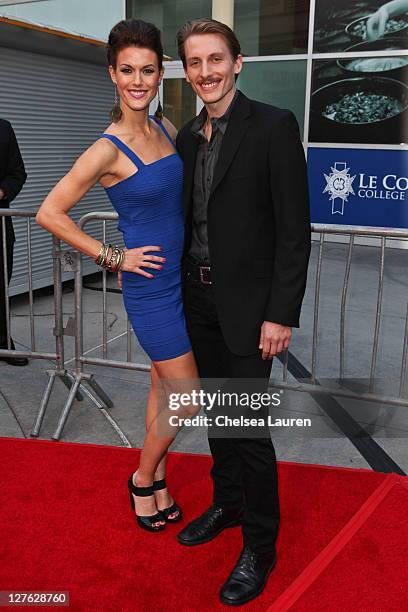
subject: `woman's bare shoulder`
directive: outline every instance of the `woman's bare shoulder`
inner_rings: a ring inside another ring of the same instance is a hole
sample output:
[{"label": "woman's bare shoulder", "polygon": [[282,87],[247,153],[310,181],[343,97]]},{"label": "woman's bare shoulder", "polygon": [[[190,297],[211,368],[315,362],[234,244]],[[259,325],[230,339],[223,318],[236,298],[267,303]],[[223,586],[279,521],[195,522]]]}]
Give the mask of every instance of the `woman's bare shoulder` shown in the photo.
[{"label": "woman's bare shoulder", "polygon": [[92,144],[85,152],[88,156],[96,159],[100,159],[102,163],[111,162],[115,161],[118,157],[118,149],[116,145],[110,140],[106,138],[101,137]]},{"label": "woman's bare shoulder", "polygon": [[167,117],[163,117],[162,121],[165,128],[166,128],[174,142],[176,141],[176,139],[178,131],[176,127],[173,124]]},{"label": "woman's bare shoulder", "polygon": [[98,177],[106,173],[118,159],[118,148],[108,139],[104,138],[100,138],[84,151],[76,161],[74,165],[73,170],[82,174],[91,175],[94,177]]}]

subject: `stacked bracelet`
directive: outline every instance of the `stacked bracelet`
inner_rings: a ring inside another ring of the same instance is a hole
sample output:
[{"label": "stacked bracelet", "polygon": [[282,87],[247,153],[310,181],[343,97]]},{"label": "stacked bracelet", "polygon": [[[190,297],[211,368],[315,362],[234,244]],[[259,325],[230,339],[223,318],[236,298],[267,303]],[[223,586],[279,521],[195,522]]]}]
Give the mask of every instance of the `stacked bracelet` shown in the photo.
[{"label": "stacked bracelet", "polygon": [[104,267],[105,263],[106,264],[108,252],[109,248],[113,248],[111,244],[102,243],[102,245],[99,253],[96,259],[95,258],[95,263],[100,266]]},{"label": "stacked bracelet", "polygon": [[[100,251],[96,259],[95,258],[95,263],[101,267],[106,269],[110,272],[117,272],[121,270],[123,263],[124,259],[125,251],[116,245],[114,247],[110,244],[102,243]],[[108,255],[110,250],[110,256]]]},{"label": "stacked bracelet", "polygon": [[124,258],[124,250],[115,245],[112,250],[111,256],[106,266],[106,269],[111,272],[116,272],[120,270],[122,266]]}]

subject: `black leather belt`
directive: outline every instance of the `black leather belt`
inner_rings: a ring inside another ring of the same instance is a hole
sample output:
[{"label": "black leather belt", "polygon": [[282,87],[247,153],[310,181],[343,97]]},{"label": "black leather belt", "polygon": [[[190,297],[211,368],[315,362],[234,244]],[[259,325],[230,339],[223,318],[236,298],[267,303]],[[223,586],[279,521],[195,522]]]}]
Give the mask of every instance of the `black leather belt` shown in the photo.
[{"label": "black leather belt", "polygon": [[186,260],[186,272],[188,277],[200,282],[203,284],[208,284],[208,285],[212,284],[211,277],[211,267],[207,265],[202,265],[198,262],[194,262],[191,260]]}]

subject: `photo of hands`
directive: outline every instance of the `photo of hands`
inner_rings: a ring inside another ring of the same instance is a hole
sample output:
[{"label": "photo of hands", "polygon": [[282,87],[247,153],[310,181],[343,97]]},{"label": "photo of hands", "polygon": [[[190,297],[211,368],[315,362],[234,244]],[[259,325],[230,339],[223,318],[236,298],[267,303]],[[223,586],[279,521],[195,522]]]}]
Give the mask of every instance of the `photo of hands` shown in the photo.
[{"label": "photo of hands", "polygon": [[381,0],[366,0],[354,2],[353,0],[316,0],[316,7],[314,43],[314,53],[323,53],[349,51],[353,52],[359,49],[363,51],[377,50],[406,49],[408,41],[408,0],[392,0],[388,2]]},{"label": "photo of hands", "polygon": [[[313,61],[309,132],[309,142],[324,142],[380,144],[400,144],[408,142],[408,37],[408,0],[394,0],[387,2],[376,0],[352,2],[348,0],[317,0],[315,23],[314,53],[332,53],[349,52],[355,55],[347,58],[317,59]],[[378,52],[379,56],[364,57],[364,52]],[[386,51],[401,51],[401,55],[386,55]]]}]

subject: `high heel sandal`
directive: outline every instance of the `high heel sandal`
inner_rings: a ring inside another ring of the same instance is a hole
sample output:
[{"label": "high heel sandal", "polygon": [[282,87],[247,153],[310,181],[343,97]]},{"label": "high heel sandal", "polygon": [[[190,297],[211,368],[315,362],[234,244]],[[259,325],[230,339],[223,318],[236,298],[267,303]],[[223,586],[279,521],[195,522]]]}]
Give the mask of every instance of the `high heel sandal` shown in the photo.
[{"label": "high heel sandal", "polygon": [[[170,507],[163,509],[159,511],[164,518],[166,522],[171,523],[175,523],[181,520],[182,516],[182,512],[181,509],[176,502],[173,501],[173,503]],[[167,487],[166,482],[164,477],[163,479],[159,480],[153,482],[153,490],[156,491],[161,490]],[[174,512],[178,512],[178,515],[176,517],[170,518],[170,515],[176,513]]]},{"label": "high heel sandal", "polygon": [[165,529],[166,524],[160,525],[153,525],[160,521],[167,520],[161,511],[151,516],[140,516],[135,513],[135,502],[132,495],[143,497],[154,495],[154,486],[142,487],[135,486],[133,482],[133,472],[128,481],[128,488],[130,497],[130,501],[133,513],[135,514],[138,525],[143,529],[152,532],[156,532]]}]

